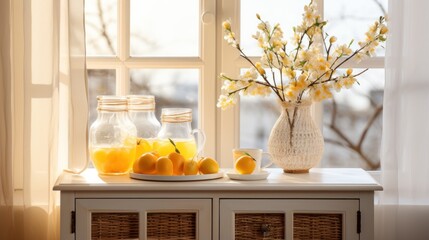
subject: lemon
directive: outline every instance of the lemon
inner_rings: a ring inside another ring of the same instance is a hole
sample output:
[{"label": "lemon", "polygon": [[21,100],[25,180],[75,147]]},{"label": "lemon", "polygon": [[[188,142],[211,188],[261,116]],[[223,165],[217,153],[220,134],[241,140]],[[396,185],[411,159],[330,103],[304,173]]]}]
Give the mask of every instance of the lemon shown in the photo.
[{"label": "lemon", "polygon": [[256,162],[252,157],[245,155],[242,156],[236,160],[235,165],[235,170],[240,174],[251,174],[254,170],[256,166]]},{"label": "lemon", "polygon": [[142,138],[137,138],[136,153],[136,158],[138,159],[143,154],[152,150],[152,147],[150,143],[146,140]]},{"label": "lemon", "polygon": [[204,157],[206,158],[201,159],[198,164],[199,170],[202,174],[213,174],[218,172],[219,170],[219,166],[216,160],[213,159],[208,157]]},{"label": "lemon", "polygon": [[151,151],[150,153],[154,155],[157,159],[160,157],[161,157],[159,153],[157,152],[159,151]]},{"label": "lemon", "polygon": [[198,167],[198,163],[196,161],[192,160],[186,160],[184,164],[184,174],[187,175],[197,175],[199,171]]},{"label": "lemon", "polygon": [[148,174],[152,174],[155,172],[156,168],[157,157],[154,154],[150,153],[144,153],[134,162],[133,166],[133,170],[135,173]]},{"label": "lemon", "polygon": [[157,159],[156,164],[156,173],[160,175],[172,176],[173,174],[173,164],[171,160],[169,158],[165,157],[161,157]]},{"label": "lemon", "polygon": [[172,162],[173,164],[173,174],[176,175],[182,175],[183,173],[185,158],[180,154],[176,152],[173,152],[169,154],[168,157]]}]

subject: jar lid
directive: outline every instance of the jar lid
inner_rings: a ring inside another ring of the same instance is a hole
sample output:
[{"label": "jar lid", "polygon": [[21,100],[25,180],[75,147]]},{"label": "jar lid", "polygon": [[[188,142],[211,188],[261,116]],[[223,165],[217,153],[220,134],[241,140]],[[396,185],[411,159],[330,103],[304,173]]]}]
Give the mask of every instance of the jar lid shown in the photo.
[{"label": "jar lid", "polygon": [[152,95],[129,95],[127,96],[128,106],[128,110],[154,111],[155,109],[155,97]]},{"label": "jar lid", "polygon": [[97,110],[110,111],[126,111],[127,109],[127,98],[123,96],[103,95],[99,96],[97,96],[98,105]]},{"label": "jar lid", "polygon": [[187,122],[191,122],[192,120],[192,109],[188,108],[164,108],[162,109],[161,120],[163,122],[174,123]]}]

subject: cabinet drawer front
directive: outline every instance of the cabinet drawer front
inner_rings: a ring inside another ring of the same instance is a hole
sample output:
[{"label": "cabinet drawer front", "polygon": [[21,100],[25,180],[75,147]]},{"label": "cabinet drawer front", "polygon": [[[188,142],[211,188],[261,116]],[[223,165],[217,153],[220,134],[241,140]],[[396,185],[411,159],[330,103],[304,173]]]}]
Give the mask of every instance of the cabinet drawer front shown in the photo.
[{"label": "cabinet drawer front", "polygon": [[337,240],[341,240],[343,233],[343,214],[339,213],[300,213],[293,213],[293,237],[295,240],[306,239],[316,239]]},{"label": "cabinet drawer front", "polygon": [[236,213],[234,217],[235,217],[234,225],[235,225],[234,235],[236,240],[261,239],[285,239],[285,213]]},{"label": "cabinet drawer front", "polygon": [[76,239],[207,239],[207,236],[211,236],[211,230],[212,218],[211,213],[212,203],[211,199],[76,199]]},{"label": "cabinet drawer front", "polygon": [[222,199],[220,202],[220,221],[223,223],[220,232],[220,239],[293,239],[297,240],[302,239],[327,239],[331,240],[350,239],[359,239],[359,235],[357,232],[357,219],[356,215],[359,208],[359,202],[358,200],[304,199],[273,199],[265,200],[253,199],[249,200],[245,199]]},{"label": "cabinet drawer front", "polygon": [[113,239],[111,238],[120,239],[138,239],[139,235],[139,214],[135,212],[124,212],[120,213],[116,212],[93,212],[91,215],[91,239]]}]

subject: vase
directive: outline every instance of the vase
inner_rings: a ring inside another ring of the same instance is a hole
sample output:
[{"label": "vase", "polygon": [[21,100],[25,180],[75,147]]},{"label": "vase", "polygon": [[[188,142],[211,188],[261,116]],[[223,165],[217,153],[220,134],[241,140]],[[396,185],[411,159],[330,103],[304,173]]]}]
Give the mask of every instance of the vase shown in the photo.
[{"label": "vase", "polygon": [[310,111],[311,107],[311,102],[306,102],[294,105],[285,102],[281,102],[282,108],[282,112],[272,129],[268,143],[268,150],[271,155],[275,164],[283,169],[285,173],[308,173],[309,169],[317,165],[322,158],[324,146],[324,140],[321,132],[311,115]]}]

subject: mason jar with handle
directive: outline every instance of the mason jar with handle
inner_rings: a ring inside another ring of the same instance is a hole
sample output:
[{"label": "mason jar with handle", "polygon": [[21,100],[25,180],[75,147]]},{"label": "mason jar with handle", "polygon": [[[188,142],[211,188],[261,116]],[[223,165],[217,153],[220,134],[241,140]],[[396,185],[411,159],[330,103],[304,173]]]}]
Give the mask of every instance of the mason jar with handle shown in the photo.
[{"label": "mason jar with handle", "polygon": [[149,152],[153,150],[153,143],[156,139],[161,127],[161,125],[155,115],[155,97],[151,95],[127,95],[128,105],[128,113],[132,122],[135,124],[137,130],[136,155],[136,159],[140,157],[143,153]]},{"label": "mason jar with handle", "polygon": [[[156,141],[153,146],[160,156],[166,156],[177,148],[181,155],[183,155],[185,159],[193,159],[199,155],[203,149],[205,142],[205,135],[203,131],[199,129],[191,129],[192,115],[192,109],[186,108],[163,108],[162,110],[161,119],[162,125]],[[198,147],[194,135],[198,135]]]},{"label": "mason jar with handle", "polygon": [[99,174],[110,175],[119,175],[128,173],[132,166],[135,159],[136,149],[136,135],[137,131],[135,126],[130,119],[127,110],[127,98],[119,96],[97,96],[98,104],[98,113],[96,121],[91,126],[89,133],[89,150],[92,161]]}]

